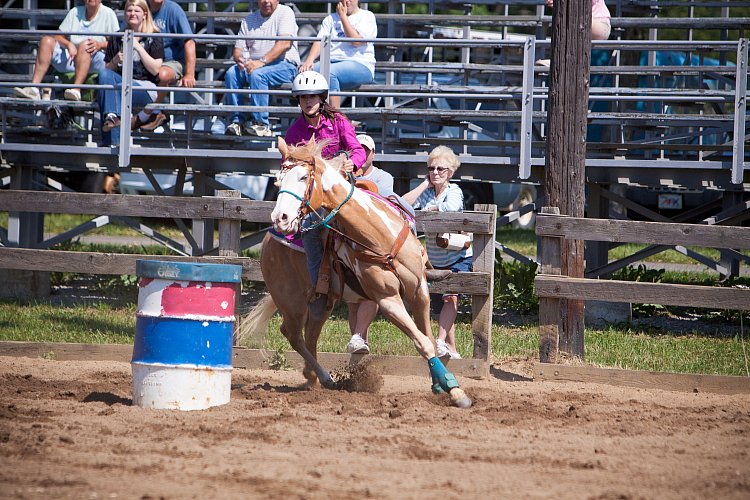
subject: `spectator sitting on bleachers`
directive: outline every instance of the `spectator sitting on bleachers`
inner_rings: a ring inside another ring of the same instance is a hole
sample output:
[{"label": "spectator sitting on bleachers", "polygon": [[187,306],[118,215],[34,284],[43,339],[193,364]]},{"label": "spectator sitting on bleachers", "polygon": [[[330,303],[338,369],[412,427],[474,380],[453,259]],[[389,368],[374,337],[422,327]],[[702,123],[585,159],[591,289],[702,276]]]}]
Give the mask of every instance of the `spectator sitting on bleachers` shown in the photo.
[{"label": "spectator sitting on bleachers", "polygon": [[[607,40],[611,32],[611,15],[606,5],[603,0],[592,0],[592,13],[591,36],[592,40]],[[540,59],[535,62],[540,65],[550,67],[550,59]],[[554,9],[554,0],[545,0],[545,4]]]},{"label": "spectator sitting on bleachers", "polygon": [[[159,71],[163,61],[164,50],[161,38],[151,37],[135,37],[133,45],[133,61],[132,74],[134,87],[156,87]],[[120,128],[121,91],[117,88],[101,90],[96,94],[102,119],[103,144],[112,145],[112,136],[117,134],[112,130]],[[110,36],[105,56],[106,67],[99,72],[99,84],[103,85],[118,86],[122,85],[123,42],[122,35]],[[154,33],[158,31],[153,22],[146,0],[127,0],[124,8],[125,28],[140,33]],[[143,106],[154,101],[156,94],[156,90],[146,91],[135,90],[131,93],[133,106]],[[131,116],[129,122],[131,128],[137,124],[136,116]]]},{"label": "spectator sitting on bleachers", "polygon": [[[191,88],[195,87],[195,75],[196,55],[195,40],[187,38],[162,38],[164,49],[164,60],[159,72],[159,87],[166,87],[180,82],[183,87]],[[148,0],[149,7],[155,24],[160,33],[193,34],[193,32],[186,15],[182,8],[172,0]],[[169,118],[159,110],[152,110],[151,112],[141,111],[136,117],[134,128],[148,131],[152,131],[163,125]],[[162,102],[167,94],[163,92],[158,92],[156,102]]]},{"label": "spectator sitting on bleachers", "polygon": [[[358,38],[371,39],[377,37],[377,24],[374,14],[367,10],[359,8],[359,0],[340,0],[336,7],[336,13],[330,15],[325,18],[318,33],[318,38],[322,39],[326,36],[331,35],[330,69],[329,82],[331,91],[348,90],[355,89],[363,84],[371,83],[374,79],[375,59],[374,43],[370,42],[357,42],[339,41],[338,38]],[[300,72],[311,70],[320,71],[320,63],[313,64],[319,56],[321,51],[321,42],[314,42],[311,46],[306,60],[299,68]],[[338,108],[341,104],[341,96],[330,96],[330,104]]]},{"label": "spectator sitting on bleachers", "polygon": [[[258,10],[248,15],[242,21],[237,42],[233,50],[232,58],[236,63],[225,73],[225,87],[231,91],[247,87],[253,90],[265,90],[293,81],[300,61],[296,43],[290,40],[265,40],[257,38],[288,37],[297,37],[298,27],[295,14],[289,6],[279,5],[279,0],[258,0]],[[272,136],[268,112],[252,112],[252,122],[244,126],[245,132],[250,135],[266,137]],[[227,135],[241,136],[245,117],[242,113],[234,112],[225,131]],[[269,106],[269,94],[261,92],[250,94],[250,102],[252,106]],[[243,96],[234,92],[230,92],[225,95],[226,105],[241,106],[244,100]]]},{"label": "spectator sitting on bleachers", "polygon": [[[108,45],[105,36],[91,36],[84,34],[44,36],[41,40],[37,54],[35,67],[32,79],[32,84],[41,84],[51,64],[59,73],[74,73],[73,85],[80,85],[84,83],[88,74],[100,71],[104,66],[104,51]],[[101,4],[101,0],[85,0],[84,5],[72,8],[59,26],[61,32],[93,33],[116,32],[119,28],[117,17],[112,9]],[[39,88],[31,86],[27,87],[14,87],[14,96],[38,100],[42,98]],[[81,101],[81,92],[79,88],[67,88],[64,93],[65,100]],[[45,99],[49,99],[50,89],[45,89]]]}]

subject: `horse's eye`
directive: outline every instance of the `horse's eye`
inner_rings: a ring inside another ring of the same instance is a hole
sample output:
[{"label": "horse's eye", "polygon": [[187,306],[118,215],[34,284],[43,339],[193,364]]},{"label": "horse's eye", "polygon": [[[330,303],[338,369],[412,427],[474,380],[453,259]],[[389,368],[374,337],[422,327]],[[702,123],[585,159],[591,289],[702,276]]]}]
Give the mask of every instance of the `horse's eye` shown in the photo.
[{"label": "horse's eye", "polygon": [[300,177],[300,181],[304,181],[306,182],[308,178],[308,175],[306,174]]}]

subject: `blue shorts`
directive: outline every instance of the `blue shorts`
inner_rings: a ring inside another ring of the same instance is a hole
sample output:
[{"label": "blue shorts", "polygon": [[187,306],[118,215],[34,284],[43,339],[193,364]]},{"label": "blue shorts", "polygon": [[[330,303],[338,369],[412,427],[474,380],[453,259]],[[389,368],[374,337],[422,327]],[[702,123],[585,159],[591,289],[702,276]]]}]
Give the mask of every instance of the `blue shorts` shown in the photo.
[{"label": "blue shorts", "polygon": [[[449,266],[450,267],[435,267],[435,269],[448,269],[452,272],[471,272],[473,269],[473,257],[463,257]],[[438,315],[442,306],[442,299],[446,297],[455,296],[460,294],[430,294],[431,304],[435,304],[433,311]]]},{"label": "blue shorts", "polygon": [[[58,41],[54,48],[51,63],[55,70],[61,73],[75,72],[74,60],[70,58],[68,50],[62,46]],[[92,57],[91,65],[88,74],[100,72],[106,65],[104,51],[97,51]]]}]

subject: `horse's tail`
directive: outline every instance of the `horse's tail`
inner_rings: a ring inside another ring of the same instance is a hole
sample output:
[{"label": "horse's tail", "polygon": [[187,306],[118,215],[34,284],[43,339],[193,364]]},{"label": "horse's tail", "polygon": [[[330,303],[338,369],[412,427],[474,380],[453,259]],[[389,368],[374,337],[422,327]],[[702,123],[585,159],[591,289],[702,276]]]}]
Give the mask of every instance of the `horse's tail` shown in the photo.
[{"label": "horse's tail", "polygon": [[262,347],[264,343],[268,324],[273,315],[276,311],[277,307],[271,295],[265,295],[248,313],[241,315],[238,326],[237,339],[239,345],[246,345],[252,343],[257,343],[257,347]]}]

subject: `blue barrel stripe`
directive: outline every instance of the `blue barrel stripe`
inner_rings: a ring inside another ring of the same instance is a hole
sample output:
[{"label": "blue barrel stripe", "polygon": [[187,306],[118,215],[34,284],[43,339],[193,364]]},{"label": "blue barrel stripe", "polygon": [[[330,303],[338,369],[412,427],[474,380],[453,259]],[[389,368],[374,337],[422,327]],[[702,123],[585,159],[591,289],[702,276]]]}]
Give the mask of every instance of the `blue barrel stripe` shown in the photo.
[{"label": "blue barrel stripe", "polygon": [[145,278],[170,279],[182,281],[202,281],[232,283],[240,283],[242,273],[242,266],[227,264],[214,264],[149,260],[136,260],[136,275]]},{"label": "blue barrel stripe", "polygon": [[232,337],[234,322],[226,322],[198,321],[181,319],[138,316],[136,320],[136,334],[132,362],[168,364],[190,364],[213,367],[231,367],[232,359]]}]

